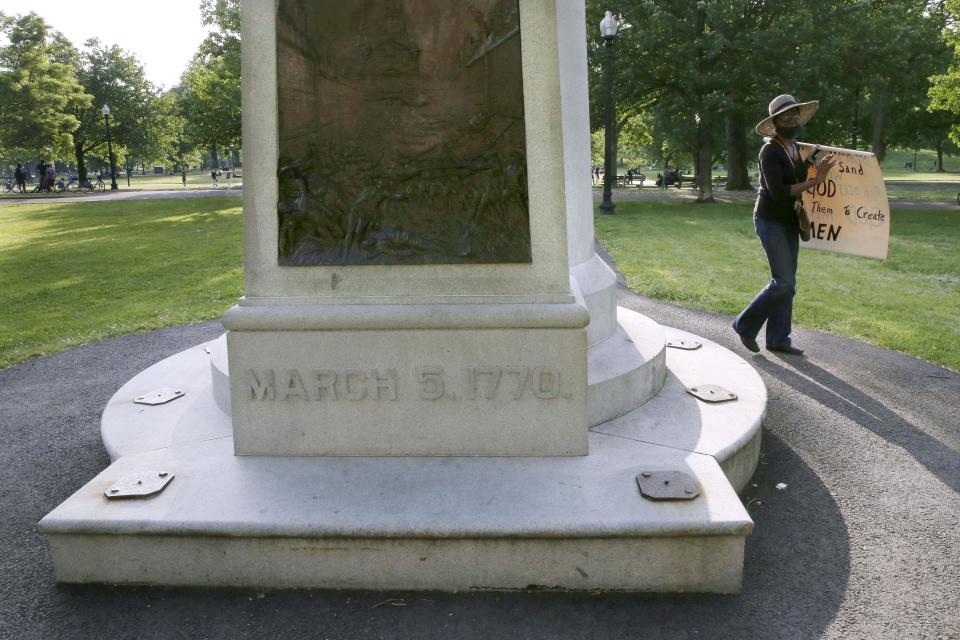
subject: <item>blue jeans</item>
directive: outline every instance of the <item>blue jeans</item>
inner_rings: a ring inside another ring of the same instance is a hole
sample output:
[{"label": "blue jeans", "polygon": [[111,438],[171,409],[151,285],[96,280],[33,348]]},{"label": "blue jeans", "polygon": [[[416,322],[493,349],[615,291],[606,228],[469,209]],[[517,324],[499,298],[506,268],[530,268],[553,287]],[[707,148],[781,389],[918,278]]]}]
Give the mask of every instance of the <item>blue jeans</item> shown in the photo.
[{"label": "blue jeans", "polygon": [[771,281],[735,319],[732,326],[742,336],[755,339],[766,321],[766,345],[787,346],[791,344],[792,320],[792,303],[795,292],[799,247],[799,232],[796,226],[765,220],[756,216],[753,223],[767,257],[772,277]]}]

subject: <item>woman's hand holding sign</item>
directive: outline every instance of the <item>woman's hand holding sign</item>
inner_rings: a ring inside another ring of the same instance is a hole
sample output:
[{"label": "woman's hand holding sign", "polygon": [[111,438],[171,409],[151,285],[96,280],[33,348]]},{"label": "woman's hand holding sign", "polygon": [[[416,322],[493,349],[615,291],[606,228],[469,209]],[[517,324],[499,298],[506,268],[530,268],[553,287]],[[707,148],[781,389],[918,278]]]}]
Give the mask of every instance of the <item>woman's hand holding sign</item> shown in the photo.
[{"label": "woman's hand holding sign", "polygon": [[835,165],[837,160],[833,153],[816,158],[816,173],[815,180],[818,185],[825,181],[829,172]]}]

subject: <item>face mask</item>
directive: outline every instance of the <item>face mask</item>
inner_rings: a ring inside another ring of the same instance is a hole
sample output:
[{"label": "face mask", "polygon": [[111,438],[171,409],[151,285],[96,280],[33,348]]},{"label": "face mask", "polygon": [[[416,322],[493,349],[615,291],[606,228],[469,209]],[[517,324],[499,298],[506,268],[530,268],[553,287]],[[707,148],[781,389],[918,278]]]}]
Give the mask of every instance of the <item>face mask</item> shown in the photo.
[{"label": "face mask", "polygon": [[803,126],[783,127],[779,126],[775,126],[776,131],[778,135],[785,139],[795,139],[798,134],[803,130]]}]

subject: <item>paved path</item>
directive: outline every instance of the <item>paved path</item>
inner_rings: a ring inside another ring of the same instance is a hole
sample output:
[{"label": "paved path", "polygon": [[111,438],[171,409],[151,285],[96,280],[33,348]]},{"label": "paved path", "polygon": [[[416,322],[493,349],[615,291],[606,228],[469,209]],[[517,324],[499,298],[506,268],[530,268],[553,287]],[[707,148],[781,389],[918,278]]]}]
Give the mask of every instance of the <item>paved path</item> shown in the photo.
[{"label": "paved path", "polygon": [[122,190],[115,192],[106,191],[101,193],[95,193],[73,196],[66,195],[36,196],[28,198],[4,197],[0,198],[0,204],[49,204],[128,200],[140,200],[224,196],[230,195],[241,196],[243,190],[239,188],[227,189],[196,189],[167,190]]},{"label": "paved path", "polygon": [[[28,198],[0,197],[0,205],[9,204],[63,203],[126,200],[137,200],[242,195],[242,188],[228,189],[143,190],[119,191],[115,193],[108,192],[77,196],[58,196]],[[695,202],[697,195],[696,189],[682,188],[684,189],[647,187],[614,190],[613,199],[615,203],[623,201],[674,201]],[[958,206],[953,202],[890,200],[890,208],[937,209],[955,210]],[[752,204],[755,198],[755,191],[743,191],[729,192],[719,189],[713,192],[716,202]],[[598,202],[602,201],[602,191],[594,188],[593,193],[594,201]],[[919,186],[928,185],[932,183],[915,183]],[[939,186],[945,183],[934,183]]]},{"label": "paved path", "polygon": [[[119,337],[0,371],[0,507],[0,639],[158,638],[298,639],[302,638],[653,639],[960,639],[960,375],[913,358],[821,332],[798,330],[797,341],[810,355],[804,359],[743,352],[763,376],[771,395],[759,469],[742,496],[757,525],[747,544],[742,596],[526,593],[378,593],[299,591],[205,590],[55,585],[47,543],[37,532],[34,523],[110,463],[98,435],[99,414],[110,396],[133,375],[162,358],[219,335],[218,322]],[[678,308],[620,290],[620,303],[667,325],[683,328],[739,350],[727,317]]]}]

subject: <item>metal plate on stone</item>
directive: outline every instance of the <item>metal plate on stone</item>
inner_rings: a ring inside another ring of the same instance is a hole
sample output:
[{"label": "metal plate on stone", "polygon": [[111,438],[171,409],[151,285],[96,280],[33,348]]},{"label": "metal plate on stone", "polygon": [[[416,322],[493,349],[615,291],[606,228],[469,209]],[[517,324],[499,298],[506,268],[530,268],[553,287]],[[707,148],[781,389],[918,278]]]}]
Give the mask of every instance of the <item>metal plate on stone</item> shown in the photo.
[{"label": "metal plate on stone", "polygon": [[701,491],[695,478],[690,474],[680,471],[660,471],[645,471],[636,476],[636,480],[641,493],[645,497],[652,500],[690,500],[696,498]]},{"label": "metal plate on stone", "polygon": [[157,472],[146,472],[125,477],[116,482],[109,488],[105,492],[106,497],[111,499],[144,497],[158,493],[164,489],[174,477],[173,473],[162,471]]},{"label": "metal plate on stone", "polygon": [[185,395],[184,391],[178,389],[168,388],[160,388],[138,397],[133,402],[137,404],[154,405],[164,404]]},{"label": "metal plate on stone", "polygon": [[705,384],[688,388],[687,392],[696,397],[706,402],[712,403],[729,402],[737,399],[736,394],[721,386],[710,384]]},{"label": "metal plate on stone", "polygon": [[666,346],[683,350],[695,350],[702,347],[702,343],[694,340],[677,339],[667,341]]}]

